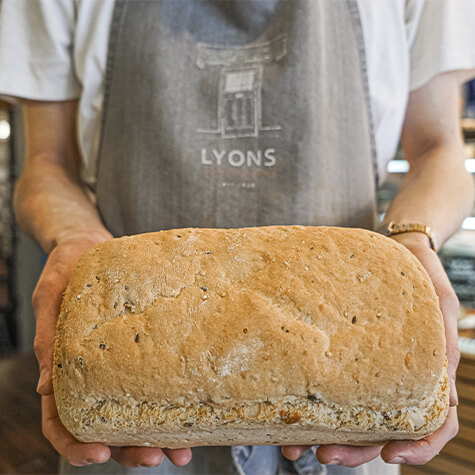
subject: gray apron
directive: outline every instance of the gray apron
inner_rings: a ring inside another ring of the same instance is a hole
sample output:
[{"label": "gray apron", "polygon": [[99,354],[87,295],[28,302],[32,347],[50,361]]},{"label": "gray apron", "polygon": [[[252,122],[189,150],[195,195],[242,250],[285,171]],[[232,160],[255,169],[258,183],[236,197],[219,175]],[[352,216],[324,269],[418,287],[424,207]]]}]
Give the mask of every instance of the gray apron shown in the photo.
[{"label": "gray apron", "polygon": [[96,189],[98,207],[105,224],[114,236],[183,227],[235,227],[278,224],[333,225],[373,227],[375,212],[375,158],[371,129],[362,32],[355,0],[146,0],[118,1],[115,8],[110,39]]},{"label": "gray apron", "polygon": [[[356,0],[117,0],[110,32],[100,147],[95,191],[102,220],[114,236],[183,227],[234,227],[283,224],[356,226],[370,228],[374,226],[376,169],[362,31]],[[192,463],[180,469],[165,460],[155,473],[223,474],[227,473],[252,474],[369,473],[368,468],[327,467],[319,465],[311,449],[295,464],[282,458],[279,447],[194,448]],[[140,473],[147,469],[127,469],[113,463],[76,469],[62,462],[61,473]],[[380,461],[375,473],[386,473]]]}]

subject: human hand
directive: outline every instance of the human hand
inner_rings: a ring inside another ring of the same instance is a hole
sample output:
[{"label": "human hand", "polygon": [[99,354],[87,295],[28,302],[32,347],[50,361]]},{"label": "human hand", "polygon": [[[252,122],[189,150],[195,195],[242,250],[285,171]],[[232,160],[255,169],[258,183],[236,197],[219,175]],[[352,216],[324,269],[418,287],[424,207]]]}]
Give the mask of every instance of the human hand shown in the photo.
[{"label": "human hand", "polygon": [[[383,446],[361,447],[338,445],[323,445],[318,447],[316,454],[319,461],[325,464],[339,464],[354,467],[372,460],[380,455],[385,462],[403,464],[425,464],[440,452],[446,443],[458,433],[457,405],[458,401],[455,383],[455,376],[460,357],[457,335],[457,319],[459,308],[458,300],[441,263],[436,253],[429,248],[427,237],[422,233],[405,233],[392,237],[411,251],[419,260],[424,267],[431,279],[439,299],[439,303],[445,321],[446,353],[448,361],[448,373],[450,385],[450,406],[447,418],[442,426],[435,432],[418,441],[396,441],[387,443]],[[309,446],[287,446],[282,448],[282,454],[292,461],[298,459]]]},{"label": "human hand", "polygon": [[34,348],[40,369],[40,377],[37,390],[42,395],[42,425],[43,433],[57,451],[72,465],[81,466],[93,463],[104,463],[112,457],[119,463],[128,467],[139,466],[155,466],[161,463],[165,454],[175,465],[185,465],[191,458],[191,449],[179,449],[175,450],[143,447],[109,447],[103,444],[95,443],[80,443],[65,429],[59,418],[53,393],[52,376],[53,353],[56,324],[60,309],[63,293],[67,286],[72,271],[79,257],[89,248],[112,237],[106,232],[95,235],[91,233],[86,236],[75,236],[60,243],[51,252],[33,294],[32,302],[36,318],[36,334],[34,344]]}]

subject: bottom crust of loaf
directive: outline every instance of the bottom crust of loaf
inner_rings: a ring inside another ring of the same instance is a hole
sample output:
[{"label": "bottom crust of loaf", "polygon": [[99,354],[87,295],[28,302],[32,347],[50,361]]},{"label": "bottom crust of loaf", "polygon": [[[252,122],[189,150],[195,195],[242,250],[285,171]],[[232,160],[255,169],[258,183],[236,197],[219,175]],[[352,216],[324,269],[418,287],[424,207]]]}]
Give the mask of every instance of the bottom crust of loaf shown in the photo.
[{"label": "bottom crust of loaf", "polygon": [[309,445],[342,443],[353,445],[378,445],[389,440],[420,439],[439,428],[447,416],[448,398],[448,380],[445,372],[441,378],[436,393],[416,407],[407,407],[397,410],[374,410],[367,407],[354,408],[333,406],[316,397],[307,398],[287,396],[277,401],[257,401],[223,406],[206,400],[194,406],[165,405],[134,400],[130,398],[119,401],[106,399],[81,401],[58,391],[55,397],[62,399],[60,417],[66,428],[81,442],[101,442],[114,446],[151,446],[172,448],[202,446],[267,445]]},{"label": "bottom crust of loaf", "polygon": [[366,431],[358,432],[350,430],[330,430],[324,427],[312,426],[308,428],[277,424],[273,426],[266,425],[265,429],[260,427],[249,428],[229,427],[221,427],[210,430],[192,429],[187,431],[159,432],[152,430],[148,433],[140,430],[140,435],[131,432],[127,434],[122,432],[111,434],[101,440],[96,437],[84,436],[81,442],[102,442],[112,446],[140,446],[170,448],[209,446],[266,445],[314,445],[341,444],[359,446],[381,445],[390,440],[417,440],[423,438],[423,434],[417,434],[399,431],[395,432],[372,432]]}]

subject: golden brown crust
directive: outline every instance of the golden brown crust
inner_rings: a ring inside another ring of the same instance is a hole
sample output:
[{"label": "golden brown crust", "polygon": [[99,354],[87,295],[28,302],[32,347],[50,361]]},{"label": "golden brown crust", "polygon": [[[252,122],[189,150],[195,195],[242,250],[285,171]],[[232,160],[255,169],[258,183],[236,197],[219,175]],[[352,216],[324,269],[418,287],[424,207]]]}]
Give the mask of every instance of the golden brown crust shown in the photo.
[{"label": "golden brown crust", "polygon": [[[345,428],[344,420],[358,408],[375,419],[352,427],[343,440],[351,442],[409,437],[419,438],[442,425],[448,406],[443,319],[431,281],[417,259],[404,247],[376,233],[359,229],[289,226],[232,229],[181,229],[120,238],[101,244],[82,255],[65,294],[58,326],[55,354],[54,386],[60,416],[67,428],[82,440],[113,440],[130,444],[174,442],[173,433],[195,434],[187,445],[204,445],[227,426],[231,443],[244,443],[232,434],[241,429],[251,431],[257,443],[273,443],[265,435],[266,420],[271,433],[286,418],[301,444],[299,430],[315,437],[314,427],[322,434]],[[301,409],[298,416],[259,420],[254,410],[234,413],[236,405],[283,407],[290,396]],[[212,408],[214,414],[230,410],[238,427],[205,413],[192,427],[186,417],[198,407]],[[402,419],[394,424],[379,422],[383,413],[407,412],[409,407],[416,421],[411,429]],[[173,426],[156,422],[171,405],[186,414]],[[322,411],[337,413],[336,426],[322,424]],[[126,436],[119,440],[125,429],[118,422],[121,411],[131,415]],[[96,416],[102,407],[111,408],[114,417]],[[154,412],[154,417],[135,411],[144,405]],[[302,405],[302,401],[313,402],[311,414]],[[285,429],[286,444],[293,433]]]}]

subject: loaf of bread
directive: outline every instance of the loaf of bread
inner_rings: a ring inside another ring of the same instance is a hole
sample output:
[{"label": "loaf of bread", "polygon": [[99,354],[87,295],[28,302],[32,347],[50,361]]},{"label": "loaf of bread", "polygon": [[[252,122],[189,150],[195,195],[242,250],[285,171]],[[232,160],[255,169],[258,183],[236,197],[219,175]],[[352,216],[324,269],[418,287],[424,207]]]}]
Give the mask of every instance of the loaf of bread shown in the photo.
[{"label": "loaf of bread", "polygon": [[81,442],[104,442],[110,445],[177,447],[212,445],[374,444],[393,439],[419,439],[436,430],[443,423],[448,411],[448,383],[443,319],[432,283],[420,263],[408,250],[389,238],[362,229],[292,226],[273,226],[235,229],[178,229],[114,239],[92,248],[80,258],[65,293],[58,322],[54,356],[54,390],[59,415],[64,426]]}]

